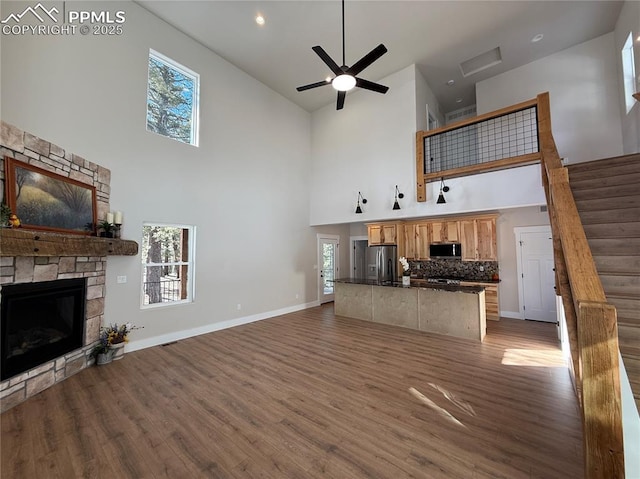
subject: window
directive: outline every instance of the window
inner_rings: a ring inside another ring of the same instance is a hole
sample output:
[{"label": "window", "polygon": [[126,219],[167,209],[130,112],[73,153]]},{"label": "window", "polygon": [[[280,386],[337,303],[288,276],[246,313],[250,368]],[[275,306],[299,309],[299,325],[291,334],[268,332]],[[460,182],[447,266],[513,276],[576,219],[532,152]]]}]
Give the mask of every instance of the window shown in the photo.
[{"label": "window", "polygon": [[168,58],[150,49],[149,60],[147,102],[147,130],[180,141],[196,146],[198,145],[198,115],[199,93],[199,75]]},{"label": "window", "polygon": [[142,279],[142,308],[189,302],[193,302],[193,295],[195,227],[191,226],[154,224],[144,223],[143,228],[142,251],[143,274]]},{"label": "window", "polygon": [[629,33],[621,52],[622,58],[623,79],[624,85],[624,95],[626,107],[626,113],[629,113],[635,103],[636,102],[632,96],[635,91],[635,65],[632,33]]}]

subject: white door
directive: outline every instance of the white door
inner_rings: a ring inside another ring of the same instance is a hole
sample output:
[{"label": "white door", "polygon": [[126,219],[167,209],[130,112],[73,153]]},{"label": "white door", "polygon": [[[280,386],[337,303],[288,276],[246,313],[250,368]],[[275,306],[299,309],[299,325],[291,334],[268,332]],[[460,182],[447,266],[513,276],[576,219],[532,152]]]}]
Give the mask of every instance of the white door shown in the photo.
[{"label": "white door", "polygon": [[339,256],[338,252],[339,244],[339,236],[318,236],[319,270],[320,275],[319,282],[319,298],[320,304],[328,302],[334,301],[334,285],[333,280],[338,278],[338,268]]},{"label": "white door", "polygon": [[557,323],[555,284],[552,237],[550,227],[516,228],[516,243],[519,253],[519,284],[521,303],[521,312],[524,319],[551,322]]}]

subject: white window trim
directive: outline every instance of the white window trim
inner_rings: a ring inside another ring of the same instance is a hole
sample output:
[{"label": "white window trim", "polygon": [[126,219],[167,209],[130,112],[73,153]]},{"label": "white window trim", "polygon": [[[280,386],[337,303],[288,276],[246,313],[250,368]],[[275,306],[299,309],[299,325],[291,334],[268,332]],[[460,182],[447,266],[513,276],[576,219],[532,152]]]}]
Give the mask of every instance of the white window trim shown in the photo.
[{"label": "white window trim", "polygon": [[[195,278],[195,259],[196,237],[196,226],[192,225],[152,222],[143,222],[143,229],[145,226],[156,227],[169,227],[185,229],[189,229],[189,237],[188,241],[189,255],[190,260],[185,262],[181,261],[177,262],[157,263],[142,263],[140,282],[140,309],[147,310],[174,306],[193,303],[196,297]],[[183,300],[162,303],[144,304],[144,286],[145,270],[147,266],[164,266],[167,265],[185,265],[189,267],[190,274],[187,281],[187,298]],[[144,244],[141,237],[141,245]]]},{"label": "white window trim", "polygon": [[[171,137],[159,135],[179,142],[197,147],[199,146],[199,129],[200,79],[200,75],[192,70],[180,64],[168,57],[152,49],[149,49],[149,59],[153,58],[161,62],[178,71],[188,77],[192,78],[194,82],[194,90],[192,102],[192,115],[191,119],[192,123],[190,143],[186,143]],[[149,130],[147,126],[147,121],[149,94],[149,68],[148,66],[147,83],[147,97],[146,95],[147,108],[145,108],[145,128],[151,133],[159,134]]]},{"label": "white window trim", "polygon": [[634,106],[636,102],[632,95],[636,92],[635,62],[634,53],[634,43],[633,32],[630,32],[626,39],[621,51],[622,73],[624,97],[626,113],[627,115]]}]

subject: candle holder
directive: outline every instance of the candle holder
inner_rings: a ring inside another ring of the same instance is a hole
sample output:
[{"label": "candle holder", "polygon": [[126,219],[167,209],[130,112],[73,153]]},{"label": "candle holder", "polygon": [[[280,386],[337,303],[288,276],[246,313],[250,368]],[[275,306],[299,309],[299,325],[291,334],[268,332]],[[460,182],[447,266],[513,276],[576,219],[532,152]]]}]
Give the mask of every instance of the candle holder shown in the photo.
[{"label": "candle holder", "polygon": [[122,224],[118,223],[114,224],[114,238],[119,239],[121,238],[121,230]]}]

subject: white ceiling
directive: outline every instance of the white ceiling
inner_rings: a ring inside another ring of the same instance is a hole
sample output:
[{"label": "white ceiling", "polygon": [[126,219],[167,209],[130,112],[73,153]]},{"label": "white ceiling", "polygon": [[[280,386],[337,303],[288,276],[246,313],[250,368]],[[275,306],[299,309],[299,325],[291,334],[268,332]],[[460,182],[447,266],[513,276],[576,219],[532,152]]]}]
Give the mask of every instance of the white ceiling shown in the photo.
[{"label": "white ceiling", "polygon": [[[623,1],[376,1],[346,0],[345,5],[346,45],[346,64],[351,65],[382,42],[389,51],[361,73],[360,77],[376,82],[388,75],[416,63],[446,113],[475,103],[475,83],[614,30]],[[303,92],[295,91],[298,86],[323,80],[331,73],[310,47],[320,44],[338,64],[342,63],[340,0],[256,1],[168,1],[138,0],[139,4],[260,81],[308,111],[313,111],[336,100],[335,90],[329,85]],[[463,79],[459,63],[500,46],[503,63]],[[265,26],[256,25],[254,18],[259,12],[266,18]],[[538,33],[545,35],[542,41],[532,44],[531,39]],[[446,86],[449,79],[455,80],[455,86]],[[379,95],[373,92],[364,92],[368,95]]]}]

